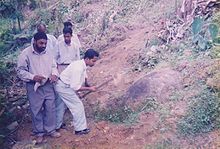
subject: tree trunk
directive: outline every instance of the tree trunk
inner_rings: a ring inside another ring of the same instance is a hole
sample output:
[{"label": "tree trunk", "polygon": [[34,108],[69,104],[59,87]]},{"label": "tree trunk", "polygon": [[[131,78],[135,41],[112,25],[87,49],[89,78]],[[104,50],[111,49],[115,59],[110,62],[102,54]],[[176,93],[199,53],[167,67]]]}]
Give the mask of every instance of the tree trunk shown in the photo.
[{"label": "tree trunk", "polygon": [[12,22],[12,30],[15,35],[16,33],[16,20],[13,19]]},{"label": "tree trunk", "polygon": [[17,19],[19,31],[21,31],[21,22],[19,17],[18,15]]}]

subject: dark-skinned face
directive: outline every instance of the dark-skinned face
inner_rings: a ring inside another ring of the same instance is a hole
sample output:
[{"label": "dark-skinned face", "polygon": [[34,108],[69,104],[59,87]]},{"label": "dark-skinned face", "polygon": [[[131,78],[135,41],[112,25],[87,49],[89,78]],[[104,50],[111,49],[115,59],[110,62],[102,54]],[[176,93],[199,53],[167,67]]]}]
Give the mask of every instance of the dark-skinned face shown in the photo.
[{"label": "dark-skinned face", "polygon": [[38,39],[40,40],[35,40],[34,43],[35,51],[37,51],[39,53],[43,52],[46,48],[47,42],[47,40],[45,39]]},{"label": "dark-skinned face", "polygon": [[71,39],[72,35],[70,33],[66,33],[65,35],[64,33],[64,39],[65,43],[69,45],[71,43]]},{"label": "dark-skinned face", "polygon": [[86,65],[92,67],[96,64],[95,63],[98,59],[98,57],[94,57],[93,59],[86,58]]}]

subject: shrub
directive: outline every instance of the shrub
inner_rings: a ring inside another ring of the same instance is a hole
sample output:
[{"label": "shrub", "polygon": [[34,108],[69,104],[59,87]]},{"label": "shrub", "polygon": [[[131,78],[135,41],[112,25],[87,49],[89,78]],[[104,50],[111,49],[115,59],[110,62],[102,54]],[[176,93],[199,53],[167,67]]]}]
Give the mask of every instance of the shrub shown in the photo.
[{"label": "shrub", "polygon": [[36,0],[30,0],[29,9],[33,10],[37,8],[37,4]]},{"label": "shrub", "polygon": [[12,83],[13,81],[12,82],[13,75],[11,74],[15,74],[15,65],[17,65],[13,62],[6,62],[2,60],[0,60],[0,89],[3,88],[8,87],[13,84]]},{"label": "shrub", "polygon": [[118,98],[121,100],[117,101],[117,100],[111,103],[111,104],[107,106],[109,108],[100,108],[99,102],[93,111],[94,110],[95,119],[98,120],[103,120],[112,122],[116,123],[120,123],[131,124],[138,122],[139,116],[142,112],[149,112],[153,111],[157,109],[158,105],[155,100],[156,99],[151,98],[147,98],[142,101],[142,102],[134,104],[133,102],[132,107],[127,103],[129,101],[123,102],[122,100],[124,99]]},{"label": "shrub", "polygon": [[98,105],[95,110],[95,114],[94,112],[95,118],[97,120],[104,120],[116,123],[122,123],[126,121],[128,121],[129,117],[130,119],[132,114],[133,115],[135,112],[129,107],[125,105],[123,105],[115,107],[110,107],[107,109],[103,108],[102,110],[99,105]]},{"label": "shrub", "polygon": [[210,89],[205,89],[201,94],[195,97],[194,98],[188,112],[187,113],[179,122],[177,125],[178,130],[181,134],[185,136],[190,135],[196,135],[200,133],[208,132],[218,127],[220,123],[219,119],[220,117],[219,112],[220,114],[220,104],[219,97],[217,97],[217,95],[209,90]]},{"label": "shrub", "polygon": [[220,46],[216,46],[212,48],[210,54],[211,57],[214,58],[220,58]]},{"label": "shrub", "polygon": [[146,145],[145,149],[180,149],[180,147],[178,145],[174,144],[170,138],[166,138],[168,139],[165,139],[161,141],[159,141],[151,145]]},{"label": "shrub", "polygon": [[207,24],[204,20],[204,18],[198,17],[196,17],[193,22],[192,24],[193,42],[194,43],[197,45],[198,50],[203,51],[208,49],[217,44],[219,44],[219,38],[218,36],[219,28],[218,24],[214,21],[210,23],[208,22]]}]

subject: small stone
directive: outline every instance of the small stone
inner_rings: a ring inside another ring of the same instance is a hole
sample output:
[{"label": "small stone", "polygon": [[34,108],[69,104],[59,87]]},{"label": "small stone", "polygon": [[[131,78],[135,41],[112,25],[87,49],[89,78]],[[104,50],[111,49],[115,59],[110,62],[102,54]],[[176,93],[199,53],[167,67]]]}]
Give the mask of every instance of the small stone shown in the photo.
[{"label": "small stone", "polygon": [[18,122],[16,121],[7,126],[7,129],[12,130],[13,130],[18,126]]}]

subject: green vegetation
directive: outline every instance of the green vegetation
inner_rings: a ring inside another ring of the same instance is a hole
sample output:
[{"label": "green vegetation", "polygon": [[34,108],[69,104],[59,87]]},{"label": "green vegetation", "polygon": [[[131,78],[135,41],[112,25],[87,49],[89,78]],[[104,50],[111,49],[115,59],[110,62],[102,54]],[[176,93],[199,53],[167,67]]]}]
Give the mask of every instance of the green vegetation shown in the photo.
[{"label": "green vegetation", "polygon": [[[177,124],[178,128],[178,132],[185,137],[190,136],[195,136],[199,134],[211,131],[220,127],[220,115],[219,117],[220,110],[220,99],[218,95],[220,89],[211,87],[205,87],[200,93],[200,94],[192,98],[189,104],[189,108],[185,116],[183,116]],[[205,21],[203,17],[196,17],[192,24],[192,40],[194,52],[201,54],[202,52],[209,53],[208,55],[213,59],[219,58],[220,54],[220,40],[219,29],[220,25],[219,20],[219,13],[218,13],[210,19]],[[216,80],[220,79],[214,76],[219,76],[219,68],[214,68],[217,66],[213,65],[209,69],[207,73],[211,73],[209,77],[212,77]]]},{"label": "green vegetation", "polygon": [[[215,41],[215,46],[212,47],[211,50],[210,56],[213,58],[220,58],[220,35],[216,33],[218,32],[219,34],[219,28],[213,27],[216,29],[214,30],[218,30],[214,33],[213,32],[214,36],[213,34],[214,37],[216,34],[216,38],[214,39]],[[220,12],[216,13],[213,17],[213,23],[217,25],[216,26],[220,27],[220,18],[219,20],[220,16]]]},{"label": "green vegetation", "polygon": [[[3,18],[10,18],[14,24],[17,19],[17,25],[19,30],[21,31],[21,21],[23,21],[23,16],[22,11],[27,4],[28,0],[9,0],[5,1],[1,1],[0,4],[0,16]],[[13,26],[13,29],[16,30],[16,26]]]},{"label": "green vegetation", "polygon": [[192,24],[193,42],[194,43],[198,46],[197,49],[200,50],[206,50],[216,45],[216,44],[220,44],[219,40],[220,36],[218,36],[219,31],[219,27],[218,24],[214,23],[209,23],[205,22],[203,18],[199,17],[198,17],[196,18],[195,18]]},{"label": "green vegetation", "polygon": [[[191,66],[191,62],[195,62],[205,58],[214,59],[218,61],[220,57],[220,36],[219,31],[220,27],[219,12],[215,15],[205,19],[202,17],[196,17],[192,24],[186,32],[184,37],[180,40],[176,40],[170,43],[163,42],[163,40],[155,38],[154,40],[147,41],[145,47],[141,50],[140,54],[135,57],[131,61],[134,67],[134,71],[146,71],[146,72],[155,67],[160,63],[165,62],[170,64],[175,67],[178,66],[180,61],[183,60]],[[177,123],[178,128],[178,132],[185,137],[190,136],[195,136],[202,133],[209,132],[220,127],[220,119],[219,115],[220,111],[220,97],[219,88],[214,90],[213,86],[211,87],[206,87],[199,95],[195,96],[189,104],[189,109],[183,117]],[[209,73],[208,78],[212,78],[218,82],[219,78],[219,65],[216,69],[211,72],[212,69],[214,69],[215,65],[210,66],[203,72]],[[170,98],[170,103],[179,102],[179,100],[186,100],[182,97],[186,96],[184,91],[179,92],[175,92]],[[166,109],[161,109],[155,112],[161,113],[160,120],[161,125],[169,114],[169,111]],[[179,70],[183,75],[187,74],[186,78],[194,76],[188,72],[190,68],[186,65],[186,69]],[[150,146],[150,148],[166,148],[173,147],[162,143],[161,142],[158,147],[157,145]],[[196,82],[197,76],[191,78],[191,80]],[[206,81],[207,78],[203,78],[205,79],[201,81]],[[198,90],[202,90],[199,87]]]},{"label": "green vegetation", "polygon": [[220,110],[220,101],[218,96],[209,89],[206,89],[197,96],[193,98],[191,104],[190,102],[190,107],[186,115],[179,121],[178,126],[178,131],[184,136],[193,136],[201,133],[208,132],[220,126],[220,114],[219,116]]},{"label": "green vegetation", "polygon": [[169,139],[165,139],[161,141],[154,143],[156,144],[150,145],[146,145],[145,149],[179,149],[182,147],[177,146],[174,144],[173,144],[172,140],[168,138]]},{"label": "green vegetation", "polygon": [[[15,67],[16,68],[17,55],[20,53],[20,50],[28,46],[33,35],[35,31],[37,23],[42,22],[46,24],[49,32],[55,35],[58,35],[60,31],[57,29],[62,27],[63,21],[63,17],[68,11],[68,9],[61,0],[58,4],[58,9],[50,10],[52,9],[45,9],[42,7],[46,7],[46,3],[41,1],[29,0],[8,0],[4,1],[0,1],[0,65],[0,146],[4,148],[10,148],[13,142],[12,135],[8,135],[16,131],[17,127],[9,130],[7,126],[13,123],[20,125],[20,123],[24,117],[25,110],[23,106],[26,102],[26,96],[23,96],[24,93],[21,87],[22,83],[17,79]],[[30,19],[26,19],[27,15],[31,15]],[[35,13],[31,13],[28,11],[35,11]],[[22,114],[17,111],[23,112]],[[10,145],[6,144],[10,142]]]},{"label": "green vegetation", "polygon": [[[131,122],[135,122],[137,118],[137,116],[133,110],[129,107],[124,105],[125,106],[121,106],[113,108],[108,107],[108,109],[101,109],[97,108],[95,111],[95,119],[98,120],[105,120],[116,123],[124,123],[126,121],[130,120]],[[131,121],[130,117],[133,117],[132,121]]]},{"label": "green vegetation", "polygon": [[107,106],[107,108],[103,108],[101,109],[99,104],[95,107],[94,111],[94,115],[96,120],[104,120],[109,121],[115,123],[119,123],[132,124],[138,122],[139,114],[143,112],[150,112],[155,110],[158,106],[155,100],[151,98],[147,98],[136,107],[132,108],[126,104],[124,103],[115,102],[110,105]]}]

